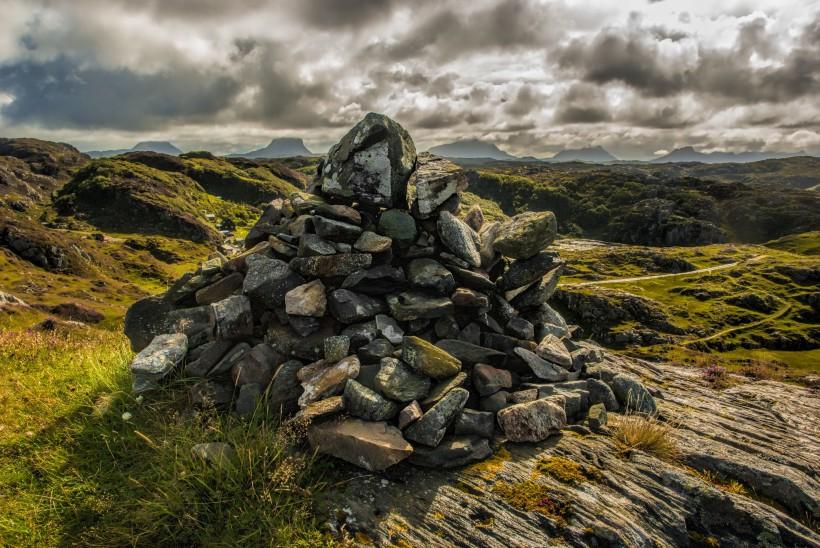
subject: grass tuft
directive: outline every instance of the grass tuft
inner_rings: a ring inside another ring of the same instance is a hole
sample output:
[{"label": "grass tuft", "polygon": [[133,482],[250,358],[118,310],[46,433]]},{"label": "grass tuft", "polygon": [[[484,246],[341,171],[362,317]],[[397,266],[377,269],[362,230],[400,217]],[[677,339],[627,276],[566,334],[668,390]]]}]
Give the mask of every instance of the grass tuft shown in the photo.
[{"label": "grass tuft", "polygon": [[572,509],[569,502],[559,500],[552,495],[548,487],[534,480],[527,480],[521,482],[513,483],[501,481],[493,485],[493,492],[513,507],[522,510],[541,514],[555,521],[560,528],[566,526],[566,519]]},{"label": "grass tuft", "polygon": [[677,443],[672,434],[673,428],[654,417],[635,414],[622,416],[615,427],[614,438],[624,452],[639,450],[653,455],[664,460],[674,460],[678,457],[679,451]]}]

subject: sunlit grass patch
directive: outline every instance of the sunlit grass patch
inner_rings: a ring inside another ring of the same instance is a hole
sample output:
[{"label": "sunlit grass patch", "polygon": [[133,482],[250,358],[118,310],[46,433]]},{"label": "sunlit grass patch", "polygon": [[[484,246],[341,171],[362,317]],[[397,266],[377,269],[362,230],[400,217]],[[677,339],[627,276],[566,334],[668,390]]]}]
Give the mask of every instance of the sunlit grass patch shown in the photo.
[{"label": "sunlit grass patch", "polygon": [[614,438],[623,452],[638,450],[648,453],[665,460],[675,460],[679,454],[679,449],[673,434],[673,428],[654,417],[637,414],[631,414],[620,417],[614,429]]}]

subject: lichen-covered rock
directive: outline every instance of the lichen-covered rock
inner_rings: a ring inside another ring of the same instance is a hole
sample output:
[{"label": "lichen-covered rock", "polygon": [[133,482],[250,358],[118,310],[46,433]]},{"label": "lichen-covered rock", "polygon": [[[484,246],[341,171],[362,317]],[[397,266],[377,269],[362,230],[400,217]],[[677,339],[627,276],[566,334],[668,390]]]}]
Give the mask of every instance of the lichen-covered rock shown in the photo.
[{"label": "lichen-covered rock", "polygon": [[438,234],[442,242],[452,253],[472,266],[477,267],[481,266],[481,257],[479,251],[480,240],[477,234],[463,221],[459,219],[449,212],[445,211],[438,216],[437,227]]},{"label": "lichen-covered rock", "polygon": [[420,419],[405,430],[405,437],[412,441],[432,447],[436,447],[444,436],[447,427],[450,423],[464,407],[469,396],[469,392],[462,388],[454,388],[426,412]]},{"label": "lichen-covered rock", "polygon": [[414,448],[403,438],[400,430],[383,422],[370,422],[357,419],[344,419],[311,425],[308,430],[308,439],[312,447],[322,453],[328,454],[370,471],[379,471],[384,470],[400,462],[412,454]]},{"label": "lichen-covered rock", "polygon": [[428,377],[418,374],[398,359],[386,357],[381,360],[381,367],[375,379],[375,383],[379,391],[390,399],[402,402],[408,402],[426,397],[430,390],[431,381]]},{"label": "lichen-covered rock", "polygon": [[530,402],[512,405],[499,411],[497,415],[498,423],[508,439],[515,442],[539,442],[555,434],[566,425],[567,419],[564,409],[555,402],[544,399],[540,399]]},{"label": "lichen-covered rock", "polygon": [[461,370],[461,362],[450,354],[425,340],[414,336],[406,336],[403,341],[402,354],[402,360],[416,371],[434,379],[441,380],[455,375]]},{"label": "lichen-covered rock", "polygon": [[378,224],[378,231],[383,235],[401,244],[407,245],[415,241],[418,233],[415,219],[406,210],[396,209],[389,209],[381,214]]},{"label": "lichen-covered rock", "polygon": [[369,113],[336,144],[331,148],[321,171],[322,190],[328,194],[371,205],[391,207],[405,201],[407,183],[416,162],[415,146],[409,134],[398,123],[381,114]]},{"label": "lichen-covered rock", "polygon": [[392,246],[392,238],[385,236],[383,236],[371,231],[364,231],[355,242],[353,246],[355,250],[365,253],[381,253],[390,250]]},{"label": "lichen-covered rock", "polygon": [[290,267],[295,271],[305,276],[325,278],[328,277],[347,276],[358,270],[370,267],[372,260],[372,255],[359,253],[337,253],[339,254],[324,256],[302,257],[291,260]]},{"label": "lichen-covered rock", "polygon": [[246,258],[248,270],[243,283],[243,293],[250,299],[255,310],[259,308],[266,308],[271,309],[283,305],[286,293],[292,289],[305,283],[305,279],[291,269],[286,262],[256,254]]},{"label": "lichen-covered rock", "polygon": [[537,254],[553,242],[557,233],[557,224],[555,216],[552,212],[545,211],[543,212],[527,212],[519,214],[502,224],[498,233],[494,240],[493,245],[494,250],[504,255],[518,259],[527,259]]},{"label": "lichen-covered rock", "polygon": [[292,289],[285,294],[285,310],[287,314],[292,315],[316,317],[321,317],[325,315],[327,304],[327,299],[325,291],[325,287],[321,280],[317,279]]},{"label": "lichen-covered rock", "polygon": [[226,340],[239,339],[250,336],[253,331],[253,318],[250,301],[245,295],[235,295],[211,304],[211,323],[214,329],[214,333],[217,338]]},{"label": "lichen-covered rock", "polygon": [[407,197],[408,208],[417,207],[419,214],[422,219],[430,216],[453,195],[467,188],[467,180],[463,171],[459,166],[448,160],[428,153],[422,153],[418,155],[416,168],[409,179]]},{"label": "lichen-covered rock", "polygon": [[133,389],[135,393],[141,393],[157,387],[158,382],[174,370],[184,359],[188,349],[188,342],[186,334],[171,334],[159,335],[135,357],[131,364],[131,370],[133,378]]},{"label": "lichen-covered rock", "polygon": [[504,291],[508,291],[525,286],[540,279],[548,272],[553,269],[558,258],[556,253],[547,251],[542,251],[529,258],[523,259],[518,259],[512,262],[497,282],[498,289]]},{"label": "lichen-covered rock", "polygon": [[[360,362],[357,356],[349,356],[332,365],[319,364],[311,370],[303,374],[301,370],[303,391],[298,402],[300,407],[304,407],[309,404],[324,398],[342,393],[348,379],[355,379],[359,372]],[[312,367],[308,365],[306,369]]]},{"label": "lichen-covered rock", "polygon": [[396,403],[385,398],[376,392],[366,387],[350,378],[345,385],[343,393],[344,409],[353,416],[370,421],[382,421],[390,419],[398,413],[399,408]]},{"label": "lichen-covered rock", "polygon": [[335,363],[347,356],[350,348],[350,338],[346,336],[340,335],[328,337],[324,341],[324,359],[326,363]]}]

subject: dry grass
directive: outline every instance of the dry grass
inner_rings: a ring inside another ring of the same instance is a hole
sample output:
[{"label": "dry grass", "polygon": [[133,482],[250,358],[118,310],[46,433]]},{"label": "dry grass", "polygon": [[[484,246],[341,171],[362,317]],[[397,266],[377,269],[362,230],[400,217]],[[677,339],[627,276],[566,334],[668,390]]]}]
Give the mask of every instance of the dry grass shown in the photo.
[{"label": "dry grass", "polygon": [[636,414],[622,416],[615,427],[614,438],[624,452],[639,450],[653,455],[664,460],[675,460],[679,454],[679,449],[676,441],[672,433],[674,429],[669,425],[660,421],[655,417]]},{"label": "dry grass", "polygon": [[709,470],[702,470],[690,469],[691,473],[701,479],[705,482],[725,492],[744,496],[748,496],[749,492],[743,484],[735,480],[726,478],[721,475]]}]

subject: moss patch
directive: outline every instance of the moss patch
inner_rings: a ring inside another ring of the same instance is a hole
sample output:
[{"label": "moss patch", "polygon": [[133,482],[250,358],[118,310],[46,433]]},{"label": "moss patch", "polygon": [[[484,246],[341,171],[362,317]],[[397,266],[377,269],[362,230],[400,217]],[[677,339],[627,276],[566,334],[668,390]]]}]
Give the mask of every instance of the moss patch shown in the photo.
[{"label": "moss patch", "polygon": [[539,459],[536,465],[536,470],[541,473],[552,477],[562,482],[573,485],[583,483],[590,480],[596,481],[600,481],[603,477],[600,471],[595,468],[581,464],[565,457],[557,456],[551,456]]},{"label": "moss patch", "polygon": [[493,487],[493,492],[513,507],[522,510],[541,514],[555,521],[560,528],[566,526],[566,520],[571,511],[571,504],[556,498],[545,485],[533,480],[527,480],[522,482],[512,483],[504,481],[496,483]]}]

